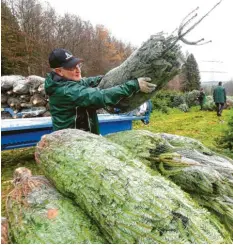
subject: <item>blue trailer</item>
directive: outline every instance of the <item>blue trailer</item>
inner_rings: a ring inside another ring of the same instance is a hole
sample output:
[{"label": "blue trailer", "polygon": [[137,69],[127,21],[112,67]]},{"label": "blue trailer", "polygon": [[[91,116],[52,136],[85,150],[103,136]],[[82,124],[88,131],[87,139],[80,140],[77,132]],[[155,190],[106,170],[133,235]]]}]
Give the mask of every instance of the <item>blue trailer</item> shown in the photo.
[{"label": "blue trailer", "polygon": [[[43,135],[48,134],[52,132],[52,124],[51,117],[38,117],[34,118],[10,119],[5,119],[1,120],[1,149],[6,150],[25,147],[35,146],[40,139]],[[130,130],[132,129],[132,120],[139,120],[145,118],[143,117],[131,116],[119,115],[99,114],[98,116],[100,127],[100,131],[101,135],[104,135],[121,131]]]}]

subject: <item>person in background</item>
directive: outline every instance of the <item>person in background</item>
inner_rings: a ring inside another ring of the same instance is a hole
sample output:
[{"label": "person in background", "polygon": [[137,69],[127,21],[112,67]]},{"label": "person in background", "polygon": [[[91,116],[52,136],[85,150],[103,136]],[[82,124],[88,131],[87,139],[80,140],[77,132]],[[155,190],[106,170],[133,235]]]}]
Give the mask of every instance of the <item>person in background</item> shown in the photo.
[{"label": "person in background", "polygon": [[81,72],[82,60],[73,56],[71,52],[65,49],[57,48],[52,51],[49,56],[49,62],[52,72],[47,74],[45,82],[45,91],[49,98],[50,113],[52,118],[53,130],[59,130],[69,128],[79,129],[97,134],[99,134],[99,125],[96,110],[108,106],[116,107],[120,100],[129,97],[138,92],[149,93],[153,92],[155,88],[155,84],[147,83],[152,80],[149,78],[140,78],[127,81],[123,84],[110,88],[101,90],[97,87],[103,76],[99,76],[86,78],[82,78]]},{"label": "person in background", "polygon": [[152,104],[151,100],[148,100],[139,107],[139,111],[137,112],[137,116],[145,116],[145,118],[140,120],[146,125],[148,125],[150,120],[150,115],[152,111]]},{"label": "person in background", "polygon": [[222,85],[222,82],[219,82],[217,87],[214,90],[213,95],[213,99],[215,103],[217,108],[216,107],[217,111],[217,116],[221,116],[222,114],[222,110],[223,112],[224,105],[226,102],[226,93],[225,89]]},{"label": "person in background", "polygon": [[203,105],[204,105],[206,101],[206,97],[203,87],[202,89],[201,87],[200,92],[198,99],[200,106],[200,110],[203,110]]}]

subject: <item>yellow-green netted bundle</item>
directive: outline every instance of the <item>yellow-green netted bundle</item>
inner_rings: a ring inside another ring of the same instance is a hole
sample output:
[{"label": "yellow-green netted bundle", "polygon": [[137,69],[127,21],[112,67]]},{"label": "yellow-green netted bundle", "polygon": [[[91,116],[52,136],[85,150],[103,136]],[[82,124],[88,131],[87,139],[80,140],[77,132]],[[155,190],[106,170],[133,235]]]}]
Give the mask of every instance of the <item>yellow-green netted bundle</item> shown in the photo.
[{"label": "yellow-green netted bundle", "polygon": [[123,147],[110,141],[103,137],[79,130],[71,129],[57,131],[48,135],[43,136],[41,140],[37,145],[35,154],[36,160],[47,176],[63,194],[69,196],[87,212],[91,218],[95,220],[107,240],[111,243],[220,243],[226,243],[230,241],[227,233],[223,226],[205,209],[196,204],[191,198],[176,185],[159,174],[157,174],[137,159],[134,156],[130,151]]},{"label": "yellow-green netted bundle", "polygon": [[8,194],[7,203],[7,213],[9,224],[11,242],[21,244],[81,244],[108,243],[102,236],[94,222],[76,205],[69,199],[65,197],[57,191],[45,177],[41,176],[32,176],[31,171],[26,168],[17,168],[14,173],[14,182],[15,186],[12,192]]},{"label": "yellow-green netted bundle", "polygon": [[231,159],[218,155],[202,145],[199,141],[186,137],[161,133],[156,134],[145,130],[133,130],[118,133],[107,136],[108,139],[125,147],[133,153],[133,157],[138,158],[147,165],[171,180],[192,196],[200,205],[205,207],[218,216],[221,221],[233,236],[233,162]]}]

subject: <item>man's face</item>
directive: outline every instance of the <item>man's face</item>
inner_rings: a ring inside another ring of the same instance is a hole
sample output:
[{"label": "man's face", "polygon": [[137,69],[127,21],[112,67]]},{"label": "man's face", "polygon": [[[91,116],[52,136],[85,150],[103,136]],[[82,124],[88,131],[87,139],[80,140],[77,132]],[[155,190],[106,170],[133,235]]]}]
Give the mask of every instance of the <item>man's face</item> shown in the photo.
[{"label": "man's face", "polygon": [[68,80],[77,81],[81,80],[82,76],[81,75],[81,65],[83,63],[79,63],[81,64],[78,64],[74,67],[70,68],[62,68],[64,67],[55,68],[55,72],[61,76],[62,77],[66,78]]}]

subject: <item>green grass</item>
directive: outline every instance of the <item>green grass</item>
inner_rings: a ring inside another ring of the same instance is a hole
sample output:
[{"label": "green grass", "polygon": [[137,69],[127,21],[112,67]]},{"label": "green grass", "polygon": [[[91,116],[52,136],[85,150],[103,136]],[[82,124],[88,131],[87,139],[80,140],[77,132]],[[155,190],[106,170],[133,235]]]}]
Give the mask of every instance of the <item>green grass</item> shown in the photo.
[{"label": "green grass", "polygon": [[135,121],[133,127],[135,129],[143,129],[151,131],[157,133],[167,133],[190,137],[198,140],[208,147],[213,150],[231,157],[233,155],[225,150],[221,149],[219,145],[217,144],[216,139],[222,136],[224,132],[228,127],[227,123],[230,118],[233,114],[233,109],[229,110],[224,110],[221,118],[216,116],[216,112],[210,111],[200,111],[198,107],[193,107],[189,112],[185,113],[177,109],[173,109],[169,111],[169,114],[165,114],[159,111],[155,111],[151,114],[150,123],[149,125],[145,125],[140,121]]}]

